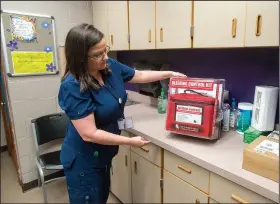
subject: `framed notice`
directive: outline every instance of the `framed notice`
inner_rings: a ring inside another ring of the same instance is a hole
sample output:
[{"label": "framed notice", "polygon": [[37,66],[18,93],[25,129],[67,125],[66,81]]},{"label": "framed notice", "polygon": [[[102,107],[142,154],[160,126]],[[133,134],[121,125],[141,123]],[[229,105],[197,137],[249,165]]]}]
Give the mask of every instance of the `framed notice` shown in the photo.
[{"label": "framed notice", "polygon": [[6,72],[9,77],[18,76],[40,75],[59,74],[58,63],[58,57],[56,39],[55,21],[54,17],[34,14],[30,14],[10,11],[1,11],[1,33],[2,51],[4,56]]}]

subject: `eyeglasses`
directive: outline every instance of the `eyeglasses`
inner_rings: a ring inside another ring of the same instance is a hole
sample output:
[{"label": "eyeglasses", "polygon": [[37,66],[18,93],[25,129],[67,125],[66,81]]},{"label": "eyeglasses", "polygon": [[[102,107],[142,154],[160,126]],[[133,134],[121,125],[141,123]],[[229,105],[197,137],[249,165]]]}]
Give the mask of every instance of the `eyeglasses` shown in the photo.
[{"label": "eyeglasses", "polygon": [[104,56],[107,55],[110,50],[110,47],[108,46],[106,46],[105,51],[101,54],[97,56],[92,55],[94,56],[87,56],[90,58],[94,60],[98,60],[103,59]]}]

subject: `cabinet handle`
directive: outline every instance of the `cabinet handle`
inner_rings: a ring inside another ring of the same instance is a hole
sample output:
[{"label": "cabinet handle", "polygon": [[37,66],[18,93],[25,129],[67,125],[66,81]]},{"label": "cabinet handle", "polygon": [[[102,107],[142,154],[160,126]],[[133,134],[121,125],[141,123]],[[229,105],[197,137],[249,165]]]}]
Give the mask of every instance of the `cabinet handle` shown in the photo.
[{"label": "cabinet handle", "polygon": [[146,152],[149,152],[149,149],[146,147],[140,147],[140,149]]},{"label": "cabinet handle", "polygon": [[196,199],[196,204],[200,204],[200,200],[198,199]]},{"label": "cabinet handle", "polygon": [[151,42],[151,29],[149,29],[148,36],[148,40],[150,44]]},{"label": "cabinet handle", "polygon": [[233,194],[232,194],[231,198],[238,202],[243,204],[247,204],[248,202],[244,200]]},{"label": "cabinet handle", "polygon": [[232,37],[235,38],[236,37],[237,23],[237,19],[235,18],[233,18],[232,23]]},{"label": "cabinet handle", "polygon": [[113,165],[111,165],[111,172],[113,176]]},{"label": "cabinet handle", "polygon": [[111,35],[111,45],[113,45],[113,35]]},{"label": "cabinet handle", "polygon": [[134,165],[134,169],[136,175],[137,173],[137,162],[135,160]]},{"label": "cabinet handle", "polygon": [[262,20],[262,15],[258,15],[256,21],[256,36],[260,36],[261,34]]},{"label": "cabinet handle", "polygon": [[128,164],[127,161],[128,163],[127,156],[128,155],[125,155],[125,166],[129,165]]},{"label": "cabinet handle", "polygon": [[160,31],[160,41],[163,42],[163,28],[161,28]]},{"label": "cabinet handle", "polygon": [[179,165],[177,167],[182,170],[190,174],[192,173],[191,169],[187,169]]}]

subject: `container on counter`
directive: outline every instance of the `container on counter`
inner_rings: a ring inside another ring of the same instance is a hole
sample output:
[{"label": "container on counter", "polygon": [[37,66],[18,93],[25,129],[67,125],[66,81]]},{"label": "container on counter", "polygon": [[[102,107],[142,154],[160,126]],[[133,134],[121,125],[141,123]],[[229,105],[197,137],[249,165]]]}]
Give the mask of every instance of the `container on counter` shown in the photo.
[{"label": "container on counter", "polygon": [[229,124],[230,130],[236,130],[237,118],[237,111],[235,98],[232,98],[232,104],[230,109]]},{"label": "container on counter", "polygon": [[161,93],[159,97],[158,98],[158,106],[157,104],[158,112],[159,114],[163,114],[166,113],[167,103],[167,97],[163,88],[161,89]]},{"label": "container on counter", "polygon": [[242,102],[238,103],[238,111],[237,128],[236,132],[243,135],[245,130],[246,130],[250,127],[252,114],[253,104],[251,103]]},{"label": "container on counter", "polygon": [[229,131],[230,127],[230,105],[226,103],[223,106],[223,114],[222,127],[222,131],[226,132]]}]

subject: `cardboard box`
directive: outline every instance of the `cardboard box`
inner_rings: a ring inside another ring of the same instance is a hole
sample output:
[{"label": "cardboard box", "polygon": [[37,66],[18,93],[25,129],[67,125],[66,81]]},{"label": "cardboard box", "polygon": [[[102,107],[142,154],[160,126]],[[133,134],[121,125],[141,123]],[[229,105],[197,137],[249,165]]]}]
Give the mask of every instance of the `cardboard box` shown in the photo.
[{"label": "cardboard box", "polygon": [[244,148],[243,157],[243,161],[242,168],[269,179],[279,183],[279,141],[275,139],[271,138],[267,138],[266,136],[260,136],[251,143]]}]

